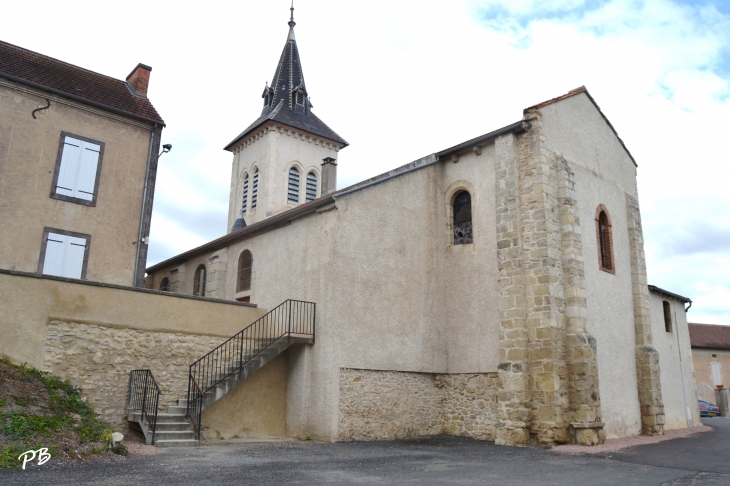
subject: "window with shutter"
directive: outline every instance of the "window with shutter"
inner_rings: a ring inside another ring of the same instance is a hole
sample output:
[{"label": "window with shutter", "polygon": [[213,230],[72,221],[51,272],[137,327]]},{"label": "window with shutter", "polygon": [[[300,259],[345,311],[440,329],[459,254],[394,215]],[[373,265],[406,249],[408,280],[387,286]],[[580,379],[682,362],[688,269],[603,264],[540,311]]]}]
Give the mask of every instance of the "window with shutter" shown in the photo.
[{"label": "window with shutter", "polygon": [[51,197],[77,203],[94,206],[96,202],[104,143],[62,132],[54,176]]},{"label": "window with shutter", "polygon": [[90,240],[90,235],[83,234],[49,228],[46,228],[44,232],[39,268],[39,273],[69,278],[84,279],[86,274],[86,270]]},{"label": "window with shutter", "polygon": [[257,168],[253,175],[252,190],[251,211],[255,210],[257,206],[258,192],[258,186],[259,172]]},{"label": "window with shutter", "polygon": [[288,191],[287,202],[290,204],[299,204],[299,189],[300,175],[298,169],[293,167],[289,169],[288,187]]},{"label": "window with shutter", "polygon": [[317,175],[313,172],[307,173],[306,188],[306,202],[312,201],[316,199],[317,189]]},{"label": "window with shutter", "polygon": [[248,174],[245,175],[243,186],[243,194],[242,209],[242,213],[245,213],[247,208],[248,196],[249,177]]}]

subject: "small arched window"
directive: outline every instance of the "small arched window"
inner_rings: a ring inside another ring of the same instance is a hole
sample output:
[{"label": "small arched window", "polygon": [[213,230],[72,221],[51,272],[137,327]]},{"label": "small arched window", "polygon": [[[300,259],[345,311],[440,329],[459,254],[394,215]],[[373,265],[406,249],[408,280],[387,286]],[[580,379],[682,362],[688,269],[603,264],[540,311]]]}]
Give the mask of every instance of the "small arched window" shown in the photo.
[{"label": "small arched window", "polygon": [[244,178],[243,187],[242,213],[245,213],[247,208],[248,197],[249,181],[249,177],[247,173]]},{"label": "small arched window", "polygon": [[665,328],[666,332],[671,333],[672,330],[671,307],[669,301],[663,301],[663,309]]},{"label": "small arched window", "polygon": [[597,242],[598,244],[599,268],[609,273],[615,273],[612,238],[611,223],[606,208],[602,204],[597,208],[596,219]]},{"label": "small arched window", "polygon": [[290,204],[299,204],[299,189],[300,175],[298,169],[294,167],[289,169],[288,178],[288,191],[287,202]]},{"label": "small arched window", "polygon": [[252,185],[251,211],[255,210],[257,206],[258,194],[258,190],[259,172],[257,167],[252,177],[253,178]]},{"label": "small arched window", "polygon": [[206,277],[206,268],[204,264],[200,264],[195,271],[193,287],[193,295],[203,297],[205,297]]},{"label": "small arched window", "polygon": [[237,292],[245,291],[251,289],[252,263],[252,253],[248,250],[244,250],[240,256],[238,262]]},{"label": "small arched window", "polygon": [[314,172],[310,172],[307,174],[306,187],[306,202],[312,201],[316,199],[317,193],[317,176]]},{"label": "small arched window", "polygon": [[162,291],[168,292],[170,291],[170,287],[169,280],[166,276],[161,280],[159,290]]},{"label": "small arched window", "polygon": [[469,244],[473,243],[472,221],[471,204],[471,197],[469,191],[462,191],[456,194],[453,204],[453,225],[454,245]]}]

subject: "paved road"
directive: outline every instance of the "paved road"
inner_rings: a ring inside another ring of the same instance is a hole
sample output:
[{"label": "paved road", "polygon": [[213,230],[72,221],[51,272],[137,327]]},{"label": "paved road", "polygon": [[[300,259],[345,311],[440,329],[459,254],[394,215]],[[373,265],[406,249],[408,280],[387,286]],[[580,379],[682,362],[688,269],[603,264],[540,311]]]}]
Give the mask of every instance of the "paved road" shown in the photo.
[{"label": "paved road", "polygon": [[306,442],[222,443],[195,449],[162,449],[157,456],[135,457],[117,462],[108,460],[54,467],[51,463],[24,471],[0,470],[0,484],[27,485],[80,485],[87,484],[110,485],[146,484],[154,485],[297,484],[334,484],[503,485],[669,485],[673,486],[706,485],[730,485],[730,420],[716,418],[703,421],[716,430],[687,438],[638,447],[630,451],[600,455],[567,456],[547,449],[497,447],[492,444],[451,437],[439,437],[385,442],[329,443]]}]

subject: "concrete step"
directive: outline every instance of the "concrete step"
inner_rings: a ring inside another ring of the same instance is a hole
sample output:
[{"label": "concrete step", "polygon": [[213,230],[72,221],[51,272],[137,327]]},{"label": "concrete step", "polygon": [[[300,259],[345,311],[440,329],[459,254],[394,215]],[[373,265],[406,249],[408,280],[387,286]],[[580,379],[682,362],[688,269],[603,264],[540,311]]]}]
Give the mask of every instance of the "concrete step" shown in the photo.
[{"label": "concrete step", "polygon": [[158,447],[198,447],[200,444],[198,440],[191,439],[177,440],[173,440],[175,439],[170,440],[164,439],[166,440],[156,440],[154,445]]},{"label": "concrete step", "polygon": [[[183,422],[187,421],[185,414],[173,413],[175,414],[160,412],[157,416],[157,423]],[[141,412],[136,412],[132,411],[128,415],[127,421],[133,421],[140,422],[142,421]]]},{"label": "concrete step", "polygon": [[187,407],[173,406],[169,406],[168,409],[168,413],[173,414],[182,415],[183,417],[186,415],[187,411]]},{"label": "concrete step", "polygon": [[195,435],[193,431],[189,430],[179,431],[163,431],[157,430],[155,433],[155,446],[159,441],[166,440],[191,440],[195,439]]},{"label": "concrete step", "polygon": [[157,432],[164,431],[185,431],[190,430],[191,426],[189,422],[186,421],[182,422],[172,422],[168,423],[162,422],[158,422],[156,428]]}]

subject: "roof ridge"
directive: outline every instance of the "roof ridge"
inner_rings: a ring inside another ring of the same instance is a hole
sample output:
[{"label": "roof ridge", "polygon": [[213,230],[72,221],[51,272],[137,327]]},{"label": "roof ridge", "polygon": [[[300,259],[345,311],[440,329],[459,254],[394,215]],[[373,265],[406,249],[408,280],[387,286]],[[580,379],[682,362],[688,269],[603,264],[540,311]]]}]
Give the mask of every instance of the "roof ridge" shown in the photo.
[{"label": "roof ridge", "polygon": [[73,68],[77,69],[99,76],[107,78],[114,81],[126,84],[126,80],[124,80],[101,73],[58,59],[54,57],[43,54],[5,41],[0,40],[0,43],[5,44],[41,57],[52,60]]},{"label": "roof ridge", "polygon": [[688,322],[688,325],[703,326],[707,326],[726,327],[730,327],[730,325],[726,324],[722,324],[704,323],[696,323]]}]

